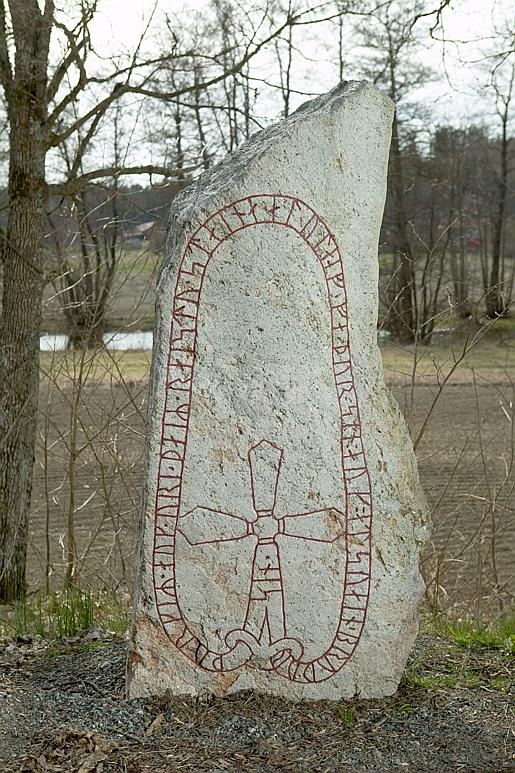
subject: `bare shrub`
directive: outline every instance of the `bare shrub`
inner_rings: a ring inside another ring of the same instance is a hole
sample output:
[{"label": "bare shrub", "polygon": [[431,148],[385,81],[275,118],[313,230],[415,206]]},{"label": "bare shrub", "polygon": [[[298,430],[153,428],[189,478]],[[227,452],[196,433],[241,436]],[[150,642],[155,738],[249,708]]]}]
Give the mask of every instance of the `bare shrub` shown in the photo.
[{"label": "bare shrub", "polygon": [[[514,417],[515,391],[509,369],[513,362],[513,353],[503,349],[492,335],[489,324],[430,348],[414,345],[402,348],[389,344],[385,354],[387,377],[406,417],[416,450],[422,482],[427,494],[433,522],[432,536],[423,554],[422,567],[426,585],[426,608],[430,613],[472,616],[478,624],[505,613],[513,602],[514,576],[510,548],[515,536]],[[394,366],[388,370],[388,362],[392,357]]]}]

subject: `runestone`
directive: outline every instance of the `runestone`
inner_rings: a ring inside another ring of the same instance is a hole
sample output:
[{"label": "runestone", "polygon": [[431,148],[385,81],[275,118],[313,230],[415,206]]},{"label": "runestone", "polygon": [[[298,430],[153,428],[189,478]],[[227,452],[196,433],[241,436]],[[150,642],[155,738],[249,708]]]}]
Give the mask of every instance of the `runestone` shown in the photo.
[{"label": "runestone", "polygon": [[384,384],[376,333],[378,298],[378,239],[384,202],[393,105],[374,86],[348,82],[302,107],[284,121],[260,133],[186,189],[173,203],[166,254],[157,286],[157,314],[150,394],[147,452],[134,613],[127,673],[129,695],[228,693],[252,689],[297,699],[385,696],[395,692],[417,631],[416,611],[423,589],[417,559],[427,534],[427,510],[408,433],[398,409]]}]

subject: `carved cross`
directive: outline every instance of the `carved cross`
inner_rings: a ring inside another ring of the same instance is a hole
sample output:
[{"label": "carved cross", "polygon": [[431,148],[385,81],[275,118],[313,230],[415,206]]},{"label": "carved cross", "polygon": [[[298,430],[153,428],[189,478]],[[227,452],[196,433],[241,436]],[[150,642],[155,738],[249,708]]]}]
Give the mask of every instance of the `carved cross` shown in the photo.
[{"label": "carved cross", "polygon": [[[275,509],[280,472],[284,454],[283,450],[270,441],[262,440],[248,451],[252,500],[256,518],[251,521],[237,515],[198,506],[181,517],[179,531],[191,545],[212,544],[245,539],[255,539],[255,546],[246,614],[242,629],[261,651],[288,639],[287,621],[285,612],[284,589],[279,547],[277,537],[283,535],[309,541],[332,543],[344,535],[343,513],[335,507],[288,515],[277,515]],[[250,645],[254,652],[257,648]]]}]

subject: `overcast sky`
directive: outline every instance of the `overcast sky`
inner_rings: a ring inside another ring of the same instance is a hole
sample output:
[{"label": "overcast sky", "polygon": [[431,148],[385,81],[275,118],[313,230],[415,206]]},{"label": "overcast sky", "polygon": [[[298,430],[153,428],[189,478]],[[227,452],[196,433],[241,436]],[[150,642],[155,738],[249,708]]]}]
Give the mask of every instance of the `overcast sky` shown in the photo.
[{"label": "overcast sky", "polygon": [[[420,29],[422,47],[416,57],[432,68],[436,76],[417,92],[417,101],[425,107],[426,116],[419,110],[415,111],[415,126],[429,129],[439,124],[451,124],[464,127],[474,123],[485,124],[497,133],[499,122],[494,113],[492,94],[477,95],[480,84],[486,80],[485,70],[479,64],[487,48],[494,45],[495,29],[515,28],[515,0],[453,0],[444,17],[444,31],[447,42],[431,39],[425,27]],[[146,52],[156,47],[154,32],[163,27],[164,15],[183,12],[187,23],[191,24],[196,13],[201,15],[208,0],[100,0],[98,12],[90,28],[96,51],[107,55],[134,48],[147,24],[155,6]],[[334,54],[337,43],[334,23],[316,26],[316,32],[305,27],[295,29],[296,42],[304,35],[301,47],[304,58],[298,56],[294,65],[295,86],[306,94],[322,93],[331,89],[337,82],[337,69]],[[146,110],[142,99],[135,97],[125,115],[126,163],[163,163],[163,150],[174,150],[173,141],[164,141],[159,122],[161,108],[154,102],[150,111]],[[260,84],[258,97],[253,106],[254,130],[278,119],[282,108],[278,90]],[[112,163],[112,133],[109,122],[105,123],[96,139],[88,161],[95,166],[104,167]],[[252,75],[277,82],[277,63],[269,52],[252,63]],[[348,37],[350,77],[362,77],[359,67],[361,61],[355,34]],[[47,157],[47,168],[50,178],[60,179],[62,173],[62,160],[56,151]],[[300,94],[292,96],[290,110],[294,109],[309,97]],[[423,132],[419,136],[421,143],[431,135]],[[247,0],[234,0],[246,9]],[[254,0],[248,0],[249,11],[255,8]],[[152,132],[157,132],[161,140],[154,141]]]},{"label": "overcast sky", "polygon": [[[434,69],[439,77],[425,88],[422,94],[441,120],[450,120],[457,123],[468,123],[472,120],[487,120],[487,113],[491,111],[491,105],[477,96],[478,85],[485,77],[476,64],[496,36],[496,30],[509,20],[514,24],[515,4],[512,0],[454,0],[444,14],[444,32],[448,41],[460,41],[443,44],[423,35],[424,49],[421,53],[422,60]],[[154,5],[153,0],[102,0],[99,13],[95,21],[94,34],[108,50],[119,43],[129,46],[137,41]],[[182,7],[190,18],[193,10],[201,13],[208,0],[157,0],[157,9],[154,16],[154,26],[158,26],[164,12],[176,12]],[[330,89],[335,83],[335,70],[321,59],[317,68],[305,69],[310,73],[309,90],[321,92]],[[327,27],[321,35],[334,36],[334,28]],[[249,0],[249,10],[255,4]]]}]

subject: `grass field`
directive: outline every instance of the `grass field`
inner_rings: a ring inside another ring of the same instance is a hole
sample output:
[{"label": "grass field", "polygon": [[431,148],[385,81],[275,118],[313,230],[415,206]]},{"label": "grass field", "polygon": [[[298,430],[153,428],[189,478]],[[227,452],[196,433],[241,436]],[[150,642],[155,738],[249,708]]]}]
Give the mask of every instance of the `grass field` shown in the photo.
[{"label": "grass field", "polygon": [[[455,366],[456,361],[460,359],[453,376],[453,382],[474,380],[473,371],[481,379],[507,381],[515,371],[515,327],[513,342],[505,342],[493,334],[486,336],[462,358],[465,341],[459,339],[439,341],[429,346],[404,346],[387,342],[380,345],[386,381],[393,382],[411,380],[436,380]],[[76,373],[81,361],[85,358],[90,368],[88,379],[93,382],[104,383],[112,379],[113,371],[127,380],[148,380],[151,360],[151,351],[113,351],[101,350],[93,355],[70,351],[41,353],[41,367],[43,375],[51,378],[68,379]]]}]

